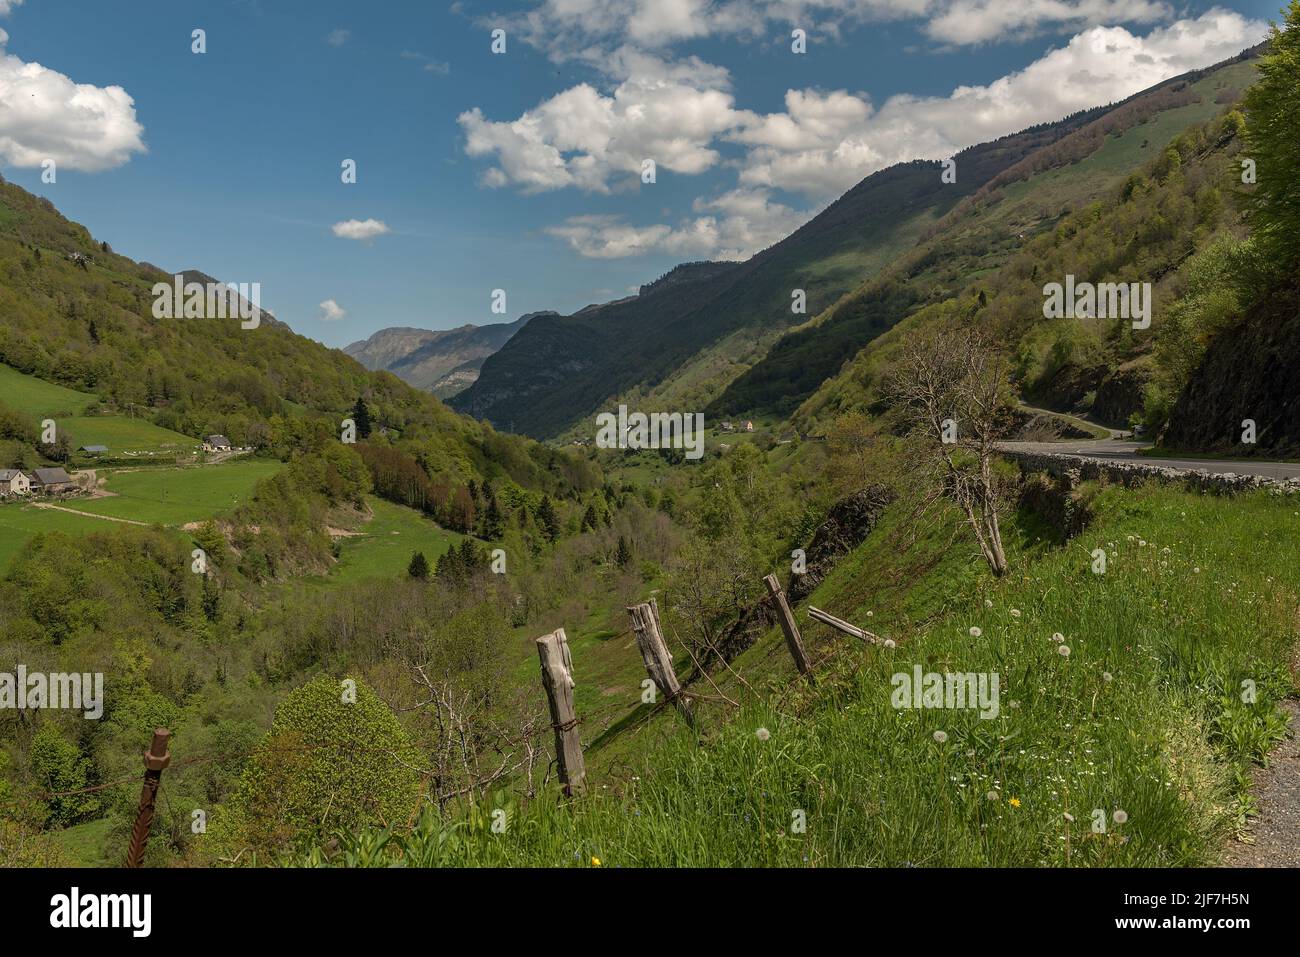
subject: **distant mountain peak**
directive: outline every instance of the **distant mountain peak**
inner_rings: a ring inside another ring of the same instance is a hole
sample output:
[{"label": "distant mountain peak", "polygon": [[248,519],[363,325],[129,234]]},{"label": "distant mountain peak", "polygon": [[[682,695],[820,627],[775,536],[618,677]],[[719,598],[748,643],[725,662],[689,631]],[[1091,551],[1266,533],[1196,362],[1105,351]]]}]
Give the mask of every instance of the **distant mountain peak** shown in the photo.
[{"label": "distant mountain peak", "polygon": [[350,344],[342,350],[371,371],[382,370],[391,372],[409,384],[445,398],[466,388],[476,380],[483,361],[500,348],[520,329],[534,318],[556,313],[542,311],[523,315],[512,322],[477,325],[469,323],[445,330],[431,330],[412,327],[390,327],[379,330],[367,338]]}]

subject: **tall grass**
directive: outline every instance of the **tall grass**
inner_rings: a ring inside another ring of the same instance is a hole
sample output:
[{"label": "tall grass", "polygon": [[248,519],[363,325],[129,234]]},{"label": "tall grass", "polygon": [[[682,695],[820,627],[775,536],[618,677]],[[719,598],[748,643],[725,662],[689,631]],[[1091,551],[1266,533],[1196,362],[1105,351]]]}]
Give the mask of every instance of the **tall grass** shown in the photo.
[{"label": "tall grass", "polygon": [[[1175,866],[1209,864],[1246,810],[1241,769],[1261,759],[1285,729],[1274,702],[1294,690],[1287,665],[1296,647],[1300,549],[1300,503],[1268,493],[1228,500],[1150,488],[1096,491],[1094,526],[1076,541],[1024,562],[1007,581],[962,582],[957,604],[913,639],[886,650],[849,645],[819,677],[817,689],[751,703],[697,740],[684,729],[656,748],[640,773],[592,783],[587,797],[571,803],[549,792],[527,803],[509,792],[442,816],[429,811],[414,830],[339,835],[336,851],[315,850],[302,861],[315,865],[506,866]],[[996,672],[1000,678],[1000,715],[988,721],[972,710],[894,709],[890,677],[919,663],[925,671]],[[1107,551],[1106,574],[1092,572],[1092,551]],[[497,810],[504,812],[505,830],[491,827]]]}]

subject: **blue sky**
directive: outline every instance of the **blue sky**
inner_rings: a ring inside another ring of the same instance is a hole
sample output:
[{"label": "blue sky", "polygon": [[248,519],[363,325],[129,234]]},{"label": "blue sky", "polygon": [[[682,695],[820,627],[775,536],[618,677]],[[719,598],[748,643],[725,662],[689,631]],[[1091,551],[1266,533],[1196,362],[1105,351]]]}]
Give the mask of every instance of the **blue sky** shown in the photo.
[{"label": "blue sky", "polygon": [[[0,0],[0,173],[50,201],[123,254],[170,269],[197,267],[225,281],[262,283],[262,303],[302,333],[338,346],[394,324],[434,328],[507,320],[536,309],[569,310],[624,295],[682,260],[745,256],[781,237],[868,173],[905,158],[946,156],[970,144],[1130,94],[1162,78],[1230,56],[1256,40],[1279,1],[1169,4],[1155,0],[561,0],[498,4],[320,0]],[[508,315],[492,315],[489,296],[506,289]],[[492,54],[490,30],[506,30],[506,54]],[[790,50],[794,27],[808,31],[807,53]],[[341,162],[357,161],[358,183],[341,183]],[[53,157],[58,182],[41,182],[41,161]],[[658,164],[655,184],[640,182],[645,157]],[[206,30],[207,53],[190,51],[195,28]]]}]

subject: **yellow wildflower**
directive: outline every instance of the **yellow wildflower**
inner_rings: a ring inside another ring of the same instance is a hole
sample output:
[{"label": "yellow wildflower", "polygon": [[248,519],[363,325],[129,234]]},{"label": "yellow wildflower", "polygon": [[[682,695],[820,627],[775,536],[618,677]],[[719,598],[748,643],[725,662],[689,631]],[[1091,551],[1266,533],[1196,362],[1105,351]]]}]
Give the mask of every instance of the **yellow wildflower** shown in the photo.
[{"label": "yellow wildflower", "polygon": [[601,862],[599,858],[594,855],[591,859],[592,867],[598,867],[602,866]]},{"label": "yellow wildflower", "polygon": [[1021,806],[1021,802],[1018,798],[1012,797],[1014,798],[1010,798],[1008,803],[1012,806],[1017,808]]}]

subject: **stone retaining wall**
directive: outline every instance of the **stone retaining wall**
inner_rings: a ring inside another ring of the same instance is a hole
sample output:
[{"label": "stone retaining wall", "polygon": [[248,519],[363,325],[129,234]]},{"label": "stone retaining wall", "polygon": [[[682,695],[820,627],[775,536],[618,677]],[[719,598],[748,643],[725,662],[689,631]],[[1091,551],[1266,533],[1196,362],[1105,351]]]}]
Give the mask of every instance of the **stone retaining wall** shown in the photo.
[{"label": "stone retaining wall", "polygon": [[1183,484],[1196,491],[1224,494],[1233,494],[1260,489],[1270,489],[1280,494],[1300,494],[1300,479],[1283,479],[1231,473],[1216,473],[1201,469],[1183,469],[1151,464],[1105,460],[1072,453],[1045,453],[1003,449],[1001,454],[1018,462],[1023,471],[1042,472],[1057,476],[1072,470],[1078,472],[1082,480],[1102,479],[1129,487],[1153,480],[1162,482]]}]

